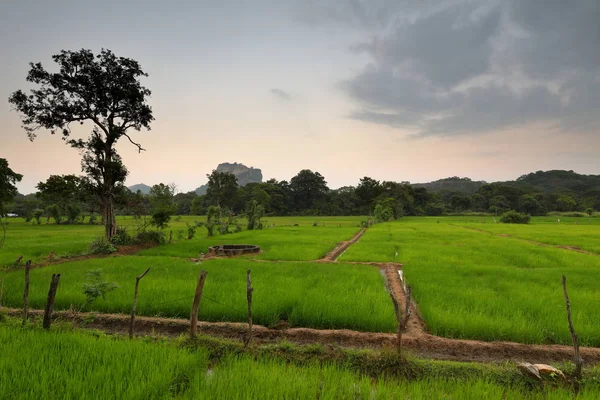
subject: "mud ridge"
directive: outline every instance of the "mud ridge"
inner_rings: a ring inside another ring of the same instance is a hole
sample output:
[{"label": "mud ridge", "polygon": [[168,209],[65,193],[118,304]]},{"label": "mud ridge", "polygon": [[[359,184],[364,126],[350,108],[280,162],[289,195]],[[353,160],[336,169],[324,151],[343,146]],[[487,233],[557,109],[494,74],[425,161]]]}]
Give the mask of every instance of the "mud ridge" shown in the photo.
[{"label": "mud ridge", "polygon": [[[484,362],[525,361],[531,362],[554,363],[569,361],[573,358],[573,351],[570,346],[558,345],[533,345],[508,342],[489,342],[443,338],[424,333],[415,335],[406,333],[403,337],[402,346],[413,355],[435,359]],[[255,325],[253,329],[253,339],[257,344],[276,343],[284,339],[301,345],[318,343],[325,345],[333,345],[351,348],[376,348],[393,347],[396,343],[396,334],[360,332],[349,330],[319,330],[307,328],[294,328],[278,330]],[[72,322],[76,326],[87,329],[95,329],[114,334],[127,334],[130,316],[122,314],[76,313],[69,311],[59,311],[52,314],[55,320]],[[137,317],[136,322],[136,335],[153,335],[178,336],[189,333],[189,320],[147,317]],[[206,322],[199,322],[198,326],[201,334],[237,340],[242,340],[247,330],[247,324],[242,323]],[[600,348],[585,347],[580,349],[587,366],[600,363]],[[17,317],[23,314],[21,309],[5,309],[9,315]],[[41,318],[44,310],[30,310],[30,315],[36,318]]]},{"label": "mud ridge", "polygon": [[350,246],[358,241],[367,230],[363,228],[363,229],[353,236],[350,240],[341,242],[331,251],[318,261],[327,262],[335,262],[340,255]]}]

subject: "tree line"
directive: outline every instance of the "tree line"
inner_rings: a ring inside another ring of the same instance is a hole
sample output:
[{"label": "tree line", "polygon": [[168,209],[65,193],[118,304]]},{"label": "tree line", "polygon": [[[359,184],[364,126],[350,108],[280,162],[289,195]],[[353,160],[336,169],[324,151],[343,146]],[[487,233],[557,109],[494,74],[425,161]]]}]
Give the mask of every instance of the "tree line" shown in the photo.
[{"label": "tree line", "polygon": [[[305,216],[378,215],[382,219],[395,219],[405,216],[435,216],[475,212],[499,215],[512,209],[532,216],[543,215],[553,211],[564,212],[574,211],[591,213],[600,208],[600,193],[596,190],[584,187],[580,192],[559,187],[552,192],[537,190],[529,186],[519,186],[519,180],[512,183],[484,183],[472,194],[449,190],[431,191],[423,187],[415,187],[408,182],[379,181],[369,177],[362,177],[357,186],[348,186],[336,189],[329,188],[324,176],[319,173],[304,168],[288,181],[271,179],[265,182],[239,186],[236,177],[232,173],[214,171],[207,175],[208,183],[207,194],[198,196],[195,192],[179,192],[176,185],[161,183],[153,186],[146,196],[139,191],[134,193],[121,184],[115,188],[115,215],[152,216],[158,228],[166,225],[171,215],[207,215],[210,206],[217,207],[221,215],[245,215],[252,212],[252,207],[261,206],[265,215],[287,216],[292,215]],[[93,184],[87,176],[65,175],[52,175],[45,181],[37,184],[37,193],[24,196],[13,191],[14,200],[6,205],[6,210],[39,222],[42,217],[58,223],[93,222],[102,217],[102,199],[93,189]]]}]

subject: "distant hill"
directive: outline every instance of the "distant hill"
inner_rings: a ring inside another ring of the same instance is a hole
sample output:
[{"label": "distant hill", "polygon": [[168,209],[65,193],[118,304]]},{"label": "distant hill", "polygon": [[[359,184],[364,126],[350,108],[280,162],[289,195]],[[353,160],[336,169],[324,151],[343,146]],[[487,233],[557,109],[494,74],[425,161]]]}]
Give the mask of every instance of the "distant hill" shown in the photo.
[{"label": "distant hill", "polygon": [[142,183],[143,184],[136,184],[128,187],[128,188],[132,193],[136,193],[139,190],[142,194],[147,195],[149,194],[151,187]]},{"label": "distant hill", "polygon": [[482,181],[473,181],[469,178],[451,177],[446,178],[427,183],[420,183],[412,184],[412,186],[416,188],[422,187],[432,192],[440,192],[444,191],[457,192],[468,194],[473,194],[477,192],[479,188],[488,182]]},{"label": "distant hill", "polygon": [[548,171],[539,171],[520,176],[516,181],[510,181],[505,183],[525,188],[529,188],[547,193],[555,192],[559,188],[581,193],[593,190],[600,190],[600,175],[587,175],[579,174],[571,170],[567,171],[563,170],[552,170]]},{"label": "distant hill", "polygon": [[[248,167],[243,164],[233,162],[235,163],[222,163],[217,166],[216,171],[221,172],[225,172],[230,173],[236,176],[238,184],[241,186],[244,186],[249,183],[261,183],[263,178],[261,169],[256,168]],[[206,194],[207,188],[207,183],[197,188],[195,191],[197,195],[202,195]]]}]

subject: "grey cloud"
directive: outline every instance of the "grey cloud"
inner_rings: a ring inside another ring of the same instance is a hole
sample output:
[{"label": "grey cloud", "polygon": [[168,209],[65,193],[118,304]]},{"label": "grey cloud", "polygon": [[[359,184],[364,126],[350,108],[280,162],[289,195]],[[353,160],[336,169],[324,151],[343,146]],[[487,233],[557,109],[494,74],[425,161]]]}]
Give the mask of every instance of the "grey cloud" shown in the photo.
[{"label": "grey cloud", "polygon": [[292,100],[292,96],[287,92],[281,89],[276,88],[272,88],[270,91],[273,95],[281,100],[288,101]]},{"label": "grey cloud", "polygon": [[374,123],[414,129],[416,137],[483,133],[540,121],[554,121],[562,131],[592,131],[600,126],[600,57],[600,3],[596,0],[580,0],[572,2],[538,0],[484,1],[475,2],[465,0],[434,12],[427,4],[412,22],[398,24],[388,32],[354,45],[352,50],[366,53],[372,60],[363,70],[340,84],[341,89],[358,103],[359,108],[349,114],[352,118]]}]

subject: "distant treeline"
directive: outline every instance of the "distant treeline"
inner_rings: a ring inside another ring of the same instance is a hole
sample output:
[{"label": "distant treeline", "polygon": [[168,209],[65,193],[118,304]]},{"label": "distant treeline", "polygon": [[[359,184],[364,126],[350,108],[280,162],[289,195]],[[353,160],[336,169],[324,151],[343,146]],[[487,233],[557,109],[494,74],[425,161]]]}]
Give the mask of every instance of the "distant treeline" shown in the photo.
[{"label": "distant treeline", "polygon": [[[267,215],[371,215],[377,204],[383,204],[393,210],[394,217],[428,215],[434,216],[452,213],[479,212],[500,214],[508,210],[514,210],[533,215],[542,215],[554,211],[567,212],[571,211],[592,212],[600,209],[600,175],[581,175],[571,171],[540,171],[519,177],[516,181],[490,183],[455,177],[424,184],[412,184],[405,182],[379,181],[369,177],[362,178],[357,186],[349,186],[330,190],[324,177],[317,172],[302,170],[288,182],[271,179],[265,182],[238,186],[236,179],[232,174],[215,171],[208,176],[209,180],[207,193],[199,197],[195,192],[177,193],[177,186],[161,184],[153,186],[150,194],[133,193],[123,186],[118,187],[115,197],[116,212],[121,215],[150,215],[157,206],[170,208],[173,215],[204,215],[210,205],[216,205],[235,214],[242,214],[253,200],[264,207]],[[38,183],[38,193],[23,196],[18,194],[6,210],[29,218],[52,217],[58,216],[62,222],[75,222],[83,215],[100,214],[102,201],[90,188],[89,182],[84,178],[72,175],[50,176],[47,181]]]}]

